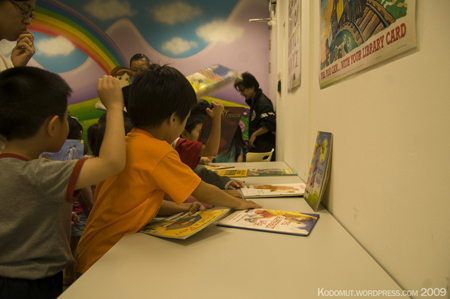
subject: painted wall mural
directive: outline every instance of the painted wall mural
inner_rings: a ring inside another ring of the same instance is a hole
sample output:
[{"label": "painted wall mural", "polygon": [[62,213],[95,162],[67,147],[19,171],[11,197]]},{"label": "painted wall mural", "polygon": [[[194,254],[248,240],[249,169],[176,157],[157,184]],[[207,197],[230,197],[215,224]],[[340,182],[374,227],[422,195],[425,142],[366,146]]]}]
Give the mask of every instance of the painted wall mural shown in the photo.
[{"label": "painted wall mural", "polygon": [[[35,36],[36,53],[28,65],[44,68],[61,75],[73,89],[73,93],[69,100],[69,112],[77,117],[86,130],[104,112],[95,108],[95,104],[98,100],[96,90],[97,79],[119,66],[129,67],[129,60],[135,53],[145,53],[153,62],[172,65],[187,76],[212,65],[218,63],[240,72],[248,71],[254,74],[265,93],[269,93],[269,76],[268,71],[269,57],[268,44],[270,32],[265,24],[247,22],[251,18],[269,18],[268,0],[217,0],[213,2],[206,0],[154,0],[150,1],[130,0],[38,0],[35,11],[36,17],[29,29]],[[246,105],[242,96],[231,85],[207,95],[237,105]],[[8,56],[14,44],[6,41],[0,41],[0,51]]]}]

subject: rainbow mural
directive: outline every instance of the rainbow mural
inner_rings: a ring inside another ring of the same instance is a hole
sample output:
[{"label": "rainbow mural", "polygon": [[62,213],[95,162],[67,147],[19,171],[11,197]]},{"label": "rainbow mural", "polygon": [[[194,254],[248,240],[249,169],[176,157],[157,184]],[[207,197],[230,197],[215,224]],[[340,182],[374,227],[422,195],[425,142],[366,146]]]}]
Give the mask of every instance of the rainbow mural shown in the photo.
[{"label": "rainbow mural", "polygon": [[126,65],[126,59],[119,49],[108,35],[94,24],[82,15],[64,4],[51,0],[40,0],[34,11],[36,18],[29,27],[29,30],[55,37],[59,36],[63,36],[72,42],[78,49],[82,51],[94,60],[105,72],[105,74],[109,74],[112,69],[119,65]]}]

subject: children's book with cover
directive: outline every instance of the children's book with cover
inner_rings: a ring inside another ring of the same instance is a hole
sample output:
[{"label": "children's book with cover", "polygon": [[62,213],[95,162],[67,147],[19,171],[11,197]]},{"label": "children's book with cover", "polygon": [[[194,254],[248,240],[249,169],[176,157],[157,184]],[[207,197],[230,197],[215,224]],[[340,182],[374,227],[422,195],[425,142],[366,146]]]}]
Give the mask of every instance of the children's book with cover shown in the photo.
[{"label": "children's book with cover", "polygon": [[189,237],[205,228],[225,215],[230,209],[212,209],[214,210],[199,211],[191,215],[186,212],[179,213],[161,220],[151,222],[138,231],[139,232],[160,237],[178,239],[186,239]]},{"label": "children's book with cover", "polygon": [[256,168],[254,169],[249,169],[248,172],[247,176],[249,177],[260,176],[288,176],[297,175],[297,173],[294,169],[290,168]]},{"label": "children's book with cover", "polygon": [[313,153],[312,161],[310,167],[304,198],[312,208],[315,211],[317,211],[327,184],[330,173],[332,144],[332,133],[319,131],[317,135],[316,141]]},{"label": "children's book with cover", "polygon": [[314,214],[263,209],[249,209],[247,210],[237,211],[218,222],[217,226],[222,226],[245,229],[285,234],[288,234],[304,236],[308,236],[319,218],[320,214]]},{"label": "children's book with cover", "polygon": [[[235,134],[242,116],[245,110],[245,107],[230,107],[226,106],[224,109],[221,119],[221,135],[219,149],[218,154],[224,154],[228,153],[232,143]],[[208,139],[211,132],[212,124],[212,118],[208,115],[206,115],[202,128],[199,135],[198,141],[206,143]]]},{"label": "children's book with cover", "polygon": [[276,184],[254,185],[250,185],[242,187],[240,190],[244,197],[245,198],[250,198],[273,197],[282,197],[299,196],[303,196],[305,190],[306,184],[302,183],[293,183],[289,184]]},{"label": "children's book with cover", "polygon": [[79,159],[83,158],[84,149],[84,145],[83,140],[73,139],[66,139],[66,140],[61,148],[59,152],[43,152],[42,155],[43,158],[46,158],[51,160],[62,161],[70,160]]},{"label": "children's book with cover", "polygon": [[219,165],[220,164],[207,164],[209,165],[204,165],[205,168],[209,170],[215,170],[226,169],[235,168],[235,166],[223,164]]},{"label": "children's book with cover", "polygon": [[226,85],[233,82],[240,75],[236,71],[219,64],[215,64],[211,66],[198,72],[192,74],[186,77],[189,81],[193,87],[196,93],[198,98],[204,96],[210,92]]},{"label": "children's book with cover", "polygon": [[248,169],[221,169],[217,170],[211,169],[213,171],[217,173],[218,175],[232,178],[247,177]]}]

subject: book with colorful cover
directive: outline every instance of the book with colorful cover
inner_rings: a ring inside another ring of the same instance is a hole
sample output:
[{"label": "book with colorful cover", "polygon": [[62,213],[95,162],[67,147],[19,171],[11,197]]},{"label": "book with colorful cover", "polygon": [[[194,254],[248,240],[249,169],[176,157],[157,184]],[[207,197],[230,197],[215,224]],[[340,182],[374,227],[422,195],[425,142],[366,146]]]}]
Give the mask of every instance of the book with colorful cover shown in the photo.
[{"label": "book with colorful cover", "polygon": [[232,178],[247,177],[248,169],[223,169],[215,170],[211,169],[220,176],[224,176]]},{"label": "book with colorful cover", "polygon": [[237,228],[285,234],[304,236],[308,236],[312,230],[320,216],[319,214],[292,212],[275,210],[261,209],[249,209],[234,212],[217,223],[218,226]]},{"label": "book with colorful cover", "polygon": [[324,193],[330,175],[332,144],[333,142],[332,137],[332,133],[319,131],[317,136],[310,168],[304,197],[313,210],[317,211]]},{"label": "book with colorful cover", "polygon": [[[218,154],[227,154],[230,148],[235,134],[242,116],[245,110],[245,107],[231,107],[225,106],[221,118],[221,135],[219,147]],[[198,141],[206,143],[210,135],[212,126],[212,118],[207,114],[204,121],[202,128],[199,135]]]},{"label": "book with colorful cover", "polygon": [[262,176],[292,176],[297,175],[297,173],[294,169],[290,168],[255,168],[253,169],[249,169],[248,172],[247,176],[249,177]]},{"label": "book with colorful cover", "polygon": [[214,65],[192,74],[186,77],[189,81],[193,87],[196,93],[198,98],[202,97],[211,92],[230,83],[233,83],[235,79],[239,76],[238,72],[219,64],[214,64]]},{"label": "book with colorful cover", "polygon": [[282,197],[299,196],[303,196],[305,190],[306,184],[302,183],[293,183],[289,184],[275,184],[253,185],[247,185],[240,189],[241,193],[243,194],[244,198],[250,198],[273,197]]},{"label": "book with colorful cover", "polygon": [[75,139],[66,139],[66,140],[61,148],[59,152],[43,152],[42,157],[52,160],[59,161],[65,161],[70,160],[79,159],[83,158],[84,150],[84,145],[83,140]]},{"label": "book with colorful cover", "polygon": [[236,167],[232,165],[220,164],[222,165],[216,164],[207,164],[209,165],[204,165],[205,168],[209,170],[214,170],[227,169],[234,168]]},{"label": "book with colorful cover", "polygon": [[163,219],[162,220],[152,221],[142,228],[139,232],[150,235],[166,238],[181,239],[185,239],[202,230],[224,216],[231,209],[211,209],[213,210],[199,211],[191,215],[186,212],[182,212]]}]

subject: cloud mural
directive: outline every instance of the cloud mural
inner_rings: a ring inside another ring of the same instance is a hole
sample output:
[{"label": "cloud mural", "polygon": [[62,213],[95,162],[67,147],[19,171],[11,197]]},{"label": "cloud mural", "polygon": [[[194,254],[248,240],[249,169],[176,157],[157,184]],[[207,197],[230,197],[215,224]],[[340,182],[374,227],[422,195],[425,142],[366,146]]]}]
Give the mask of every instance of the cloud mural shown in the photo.
[{"label": "cloud mural", "polygon": [[109,0],[94,0],[84,6],[84,10],[94,17],[102,21],[120,18],[123,17],[131,17],[136,14],[137,10],[131,8],[131,4],[129,1]]},{"label": "cloud mural", "polygon": [[202,10],[198,6],[194,7],[182,1],[178,1],[173,3],[167,4],[162,4],[157,7],[153,8],[148,8],[148,11],[150,11],[156,21],[164,24],[173,25],[178,23],[182,23],[196,18],[202,15]]},{"label": "cloud mural", "polygon": [[198,47],[197,43],[193,41],[189,41],[185,40],[180,37],[175,37],[168,41],[164,43],[163,42],[162,49],[165,51],[167,51],[176,55],[184,53],[188,51],[192,48]]},{"label": "cloud mural", "polygon": [[44,55],[49,57],[62,56],[67,56],[71,54],[75,49],[74,44],[66,38],[62,36],[58,36],[55,38],[47,38],[37,41],[36,46],[37,51],[35,55]]},{"label": "cloud mural", "polygon": [[200,27],[196,30],[196,34],[206,42],[210,43],[214,42],[228,44],[232,43],[241,37],[244,30],[242,27],[236,26],[232,24],[228,24],[225,20],[214,20],[213,22],[205,24]]}]

